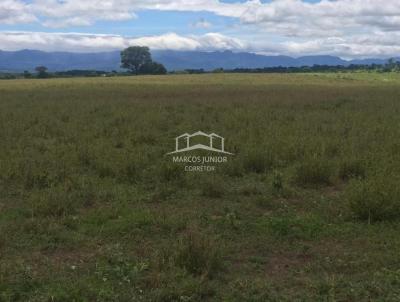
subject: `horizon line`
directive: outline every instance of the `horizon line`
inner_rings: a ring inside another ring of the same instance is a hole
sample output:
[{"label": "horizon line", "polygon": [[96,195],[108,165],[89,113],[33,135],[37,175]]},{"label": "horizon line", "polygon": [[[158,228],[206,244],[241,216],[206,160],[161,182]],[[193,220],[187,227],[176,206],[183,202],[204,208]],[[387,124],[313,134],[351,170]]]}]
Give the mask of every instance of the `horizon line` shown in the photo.
[{"label": "horizon line", "polygon": [[[397,56],[375,56],[377,57],[369,56],[362,56],[350,58],[343,57],[339,55],[329,54],[307,54],[298,56],[294,55],[286,54],[265,54],[261,52],[228,49],[224,50],[203,50],[201,49],[197,50],[187,49],[189,50],[163,49],[151,49],[150,47],[150,51],[161,51],[184,52],[216,53],[225,53],[227,52],[237,54],[252,54],[265,57],[286,57],[296,59],[311,57],[327,57],[338,58],[344,61],[350,62],[356,60],[369,60],[373,59],[378,60],[388,60],[392,58],[400,59],[400,54]],[[45,50],[30,48],[23,48],[15,50],[6,50],[0,49],[0,52],[10,52],[35,51],[45,53],[61,53],[84,54],[93,54],[108,53],[119,52],[125,49],[125,48],[110,50],[101,50],[97,51],[93,50],[84,51],[78,50]]]}]

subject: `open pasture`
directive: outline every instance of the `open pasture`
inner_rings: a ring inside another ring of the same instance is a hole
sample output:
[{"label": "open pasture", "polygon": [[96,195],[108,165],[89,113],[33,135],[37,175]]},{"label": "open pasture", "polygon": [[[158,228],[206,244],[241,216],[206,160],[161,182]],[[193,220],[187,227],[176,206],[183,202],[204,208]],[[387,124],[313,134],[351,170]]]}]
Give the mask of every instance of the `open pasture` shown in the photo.
[{"label": "open pasture", "polygon": [[[400,74],[339,73],[335,74],[222,74],[0,81],[0,301],[332,301],[400,301]],[[185,172],[182,164],[173,163],[167,153],[175,150],[175,136],[198,131],[214,132],[224,137],[226,150],[234,153],[227,162],[216,164],[215,172]]]}]

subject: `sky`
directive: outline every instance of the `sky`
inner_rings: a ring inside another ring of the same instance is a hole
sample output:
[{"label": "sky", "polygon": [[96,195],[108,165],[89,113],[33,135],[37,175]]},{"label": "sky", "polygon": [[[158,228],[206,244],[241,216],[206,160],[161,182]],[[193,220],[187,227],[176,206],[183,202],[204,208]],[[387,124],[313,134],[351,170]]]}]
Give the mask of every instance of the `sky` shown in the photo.
[{"label": "sky", "polygon": [[400,57],[400,0],[207,0],[0,0],[0,50],[9,50],[32,49],[52,51],[95,52],[118,50],[134,45],[148,46],[152,49],[167,49],[178,50],[251,52],[269,55],[288,55],[296,57],[306,55],[333,55],[348,59],[353,58],[382,57]]}]

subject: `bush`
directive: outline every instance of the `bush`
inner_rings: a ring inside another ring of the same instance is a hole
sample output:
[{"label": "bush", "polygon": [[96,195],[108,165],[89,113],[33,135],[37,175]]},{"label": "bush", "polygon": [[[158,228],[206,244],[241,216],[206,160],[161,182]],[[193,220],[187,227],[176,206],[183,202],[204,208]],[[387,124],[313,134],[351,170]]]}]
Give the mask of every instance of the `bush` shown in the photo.
[{"label": "bush", "polygon": [[331,164],[327,161],[323,159],[311,159],[313,160],[308,160],[301,164],[296,168],[295,175],[295,181],[297,184],[305,187],[310,186],[314,186],[329,185],[331,182],[331,178],[333,171]]},{"label": "bush", "polygon": [[130,162],[122,169],[123,180],[125,180],[129,183],[132,184],[137,182],[140,181],[140,174],[141,170],[137,164],[135,163]]},{"label": "bush", "polygon": [[224,195],[225,189],[223,181],[218,177],[212,177],[210,176],[209,178],[205,178],[201,183],[201,192],[202,196],[212,198],[220,198]]},{"label": "bush", "polygon": [[167,74],[167,69],[162,64],[155,62],[151,62],[142,66],[139,71],[140,74],[155,75],[163,75]]},{"label": "bush", "polygon": [[324,224],[320,217],[310,215],[306,216],[295,216],[288,214],[282,216],[264,217],[257,223],[259,228],[264,231],[268,231],[269,232],[276,237],[282,239],[292,239],[315,240],[320,238],[324,234],[326,230]]},{"label": "bush", "polygon": [[168,163],[170,164],[165,164],[161,165],[159,173],[160,177],[160,180],[163,182],[182,181],[184,176],[183,174],[182,167],[175,165]]},{"label": "bush", "polygon": [[200,233],[199,231],[194,230],[190,230],[187,234],[180,239],[175,258],[175,263],[177,266],[182,268],[194,275],[201,275],[210,276],[216,273],[222,265],[222,259],[219,250],[215,241],[208,236]]},{"label": "bush", "polygon": [[258,195],[262,195],[265,191],[264,187],[257,183],[253,183],[249,182],[244,184],[240,187],[239,186],[238,193],[239,195],[250,196]]},{"label": "bush", "polygon": [[268,169],[272,167],[273,163],[273,159],[269,157],[265,153],[265,151],[255,151],[248,154],[247,155],[244,160],[243,165],[244,169],[248,172],[259,173],[265,173]]},{"label": "bush", "polygon": [[242,177],[244,173],[244,171],[243,162],[236,160],[231,160],[226,164],[222,167],[222,168],[225,174],[231,177]]},{"label": "bush", "polygon": [[172,186],[171,184],[159,184],[153,191],[150,197],[149,201],[152,202],[162,202],[168,199],[176,193],[176,186]]},{"label": "bush", "polygon": [[364,178],[366,175],[366,171],[364,163],[360,160],[354,159],[356,160],[346,160],[341,163],[339,169],[339,175],[340,179],[344,180],[348,180],[352,178]]},{"label": "bush", "polygon": [[32,194],[31,198],[32,204],[32,211],[33,215],[43,217],[63,217],[75,214],[79,205],[79,200],[74,199],[71,193],[66,191],[62,188],[57,187],[55,188],[49,189],[36,194]]},{"label": "bush", "polygon": [[271,185],[272,183],[272,188],[274,192],[279,193],[283,191],[284,187],[284,182],[282,173],[281,173],[278,171],[274,171],[272,180]]},{"label": "bush", "polygon": [[392,177],[384,177],[380,176],[372,179],[364,180],[353,180],[350,184],[346,191],[346,195],[350,211],[352,215],[359,219],[368,221],[370,223],[376,221],[391,220],[400,218],[400,191],[399,180]]}]

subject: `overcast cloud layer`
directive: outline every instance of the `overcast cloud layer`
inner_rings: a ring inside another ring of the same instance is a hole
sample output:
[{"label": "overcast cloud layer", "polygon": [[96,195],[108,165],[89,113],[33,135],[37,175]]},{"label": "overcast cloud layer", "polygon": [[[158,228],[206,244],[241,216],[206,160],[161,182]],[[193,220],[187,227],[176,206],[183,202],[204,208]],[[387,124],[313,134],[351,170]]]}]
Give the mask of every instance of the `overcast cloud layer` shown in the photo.
[{"label": "overcast cloud layer", "polygon": [[[400,56],[400,0],[341,0],[331,1],[325,0],[314,3],[298,0],[277,0],[266,3],[254,0],[244,2],[224,3],[218,0],[68,0],[61,1],[53,0],[34,0],[27,2],[20,0],[0,0],[0,48],[4,50],[14,50],[26,48],[45,50],[92,51],[101,51],[119,49],[131,45],[146,45],[156,49],[195,50],[221,50],[250,51],[271,54],[303,55],[308,54],[328,54],[346,57],[379,57]],[[205,12],[233,20],[234,27],[213,31],[213,24],[204,18],[195,20],[186,26],[195,30],[204,30],[202,34],[177,34],[170,30],[152,36],[148,35],[137,36],[133,27],[131,37],[119,35],[97,35],[82,33],[57,33],[60,29],[67,31],[76,27],[87,27],[87,33],[100,21],[119,22],[140,19],[140,13],[147,11],[178,11],[183,14],[191,12],[201,13]],[[34,25],[44,30],[38,32],[20,31],[18,25]],[[8,25],[8,30],[2,30],[2,26]]]}]

